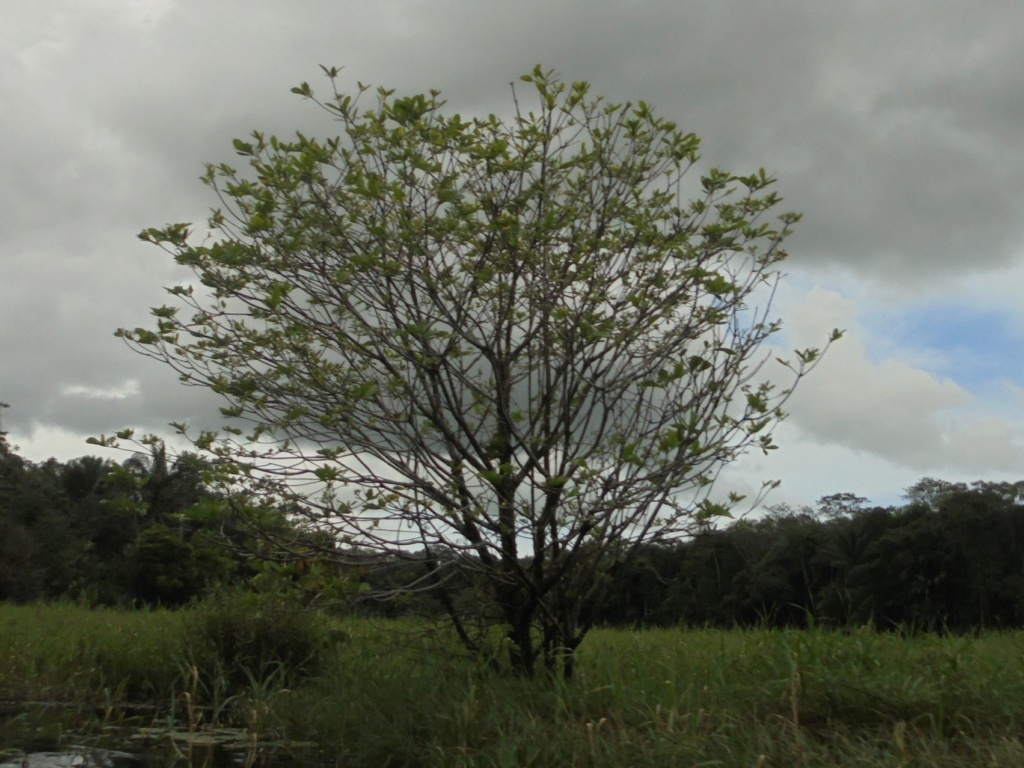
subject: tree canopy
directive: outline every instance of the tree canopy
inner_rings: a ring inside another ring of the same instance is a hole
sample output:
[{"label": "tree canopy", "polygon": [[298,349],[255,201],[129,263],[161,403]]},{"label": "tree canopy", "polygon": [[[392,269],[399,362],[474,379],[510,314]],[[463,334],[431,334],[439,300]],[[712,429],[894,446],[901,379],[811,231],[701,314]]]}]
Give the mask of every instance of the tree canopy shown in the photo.
[{"label": "tree canopy", "polygon": [[121,462],[88,455],[63,463],[51,459],[38,465],[19,457],[0,431],[0,599],[21,602],[64,598],[94,605],[182,605],[218,587],[247,582],[253,570],[224,543],[226,533],[238,544],[247,540],[245,530],[233,530],[226,508],[202,483],[199,458],[186,452],[168,464],[162,446],[154,445],[149,455],[136,454]]},{"label": "tree canopy", "polygon": [[[354,95],[338,90],[338,69],[327,70],[332,94],[320,99],[307,83],[293,90],[326,110],[341,130],[334,138],[253,136],[233,143],[248,170],[211,163],[203,179],[221,198],[201,238],[186,223],[145,230],[140,237],[165,247],[198,281],[169,288],[177,303],[153,309],[156,327],[118,331],[136,349],[173,367],[186,384],[208,387],[226,399],[224,428],[190,435],[232,484],[293,500],[308,524],[360,552],[384,553],[419,565],[409,587],[434,593],[468,647],[478,653],[501,624],[514,669],[531,674],[539,658],[568,672],[613,570],[633,558],[640,544],[682,537],[738,500],[710,496],[720,469],[750,448],[768,451],[786,399],[819,358],[819,349],[798,350],[768,372],[771,339],[781,328],[770,306],[795,214],[775,212],[780,200],[763,168],[743,176],[712,168],[694,180],[686,174],[698,158],[699,140],[641,102],[613,103],[538,67],[512,88],[511,118],[448,115],[439,91],[408,96],[360,85]],[[468,583],[480,586],[490,599],[468,607],[458,594]]]}]

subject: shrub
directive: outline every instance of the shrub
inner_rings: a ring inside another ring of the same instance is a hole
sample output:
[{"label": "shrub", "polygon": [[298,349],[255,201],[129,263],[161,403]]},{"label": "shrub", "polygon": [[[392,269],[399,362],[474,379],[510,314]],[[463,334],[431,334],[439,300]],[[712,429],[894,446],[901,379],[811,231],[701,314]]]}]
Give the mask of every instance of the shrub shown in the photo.
[{"label": "shrub", "polygon": [[196,664],[206,678],[225,677],[232,689],[237,690],[254,680],[274,676],[279,679],[292,680],[314,674],[320,669],[322,650],[325,646],[324,631],[315,613],[282,596],[247,593],[235,593],[206,600],[196,608],[189,618],[188,631]]}]

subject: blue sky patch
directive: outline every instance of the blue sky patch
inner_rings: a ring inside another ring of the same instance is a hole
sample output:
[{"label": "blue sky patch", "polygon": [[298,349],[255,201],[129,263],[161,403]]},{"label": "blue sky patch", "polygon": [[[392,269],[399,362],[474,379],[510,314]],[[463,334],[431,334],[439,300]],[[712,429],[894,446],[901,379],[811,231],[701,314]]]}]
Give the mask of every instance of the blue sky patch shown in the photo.
[{"label": "blue sky patch", "polygon": [[[986,390],[999,380],[1006,380],[1024,387],[1024,332],[1018,319],[1009,313],[958,304],[940,304],[934,303],[897,310],[865,311],[862,320],[872,339],[879,342],[886,357],[894,353],[916,357],[915,364],[936,375],[948,377],[975,393]],[[869,353],[873,357],[880,351],[875,343],[869,342]]]}]

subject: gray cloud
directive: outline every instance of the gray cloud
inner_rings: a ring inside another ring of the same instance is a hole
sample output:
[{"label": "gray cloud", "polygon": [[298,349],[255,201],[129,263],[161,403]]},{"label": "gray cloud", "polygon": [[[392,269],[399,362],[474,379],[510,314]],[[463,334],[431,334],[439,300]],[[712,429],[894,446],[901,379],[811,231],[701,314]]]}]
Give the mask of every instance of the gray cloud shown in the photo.
[{"label": "gray cloud", "polygon": [[[461,0],[389,0],[372,4],[313,0],[287,6],[268,0],[98,0],[53,2],[7,4],[0,39],[0,100],[5,116],[0,144],[0,332],[0,399],[12,403],[3,426],[29,433],[34,425],[60,426],[77,433],[107,432],[136,422],[156,429],[171,419],[215,420],[215,403],[178,385],[174,374],[128,352],[111,334],[118,326],[144,324],[149,306],[164,302],[161,287],[182,279],[165,254],[134,239],[140,229],[173,221],[202,219],[215,199],[197,180],[204,161],[233,161],[230,139],[258,128],[287,135],[298,129],[321,136],[335,130],[327,117],[288,91],[303,80],[324,88],[318,64],[345,65],[344,83],[360,80],[407,90],[443,89],[453,110],[508,113],[508,83],[537,63],[556,68],[570,79],[585,79],[612,100],[644,99],[704,139],[704,169],[716,164],[739,172],[762,166],[777,174],[786,206],[806,213],[791,244],[793,269],[822,277],[840,268],[863,285],[880,284],[924,292],[1009,263],[1023,250],[1024,220],[1018,213],[1024,194],[1024,6],[1015,0],[993,0],[982,5],[948,0],[849,3],[659,0],[573,2],[553,0],[490,4]],[[108,400],[83,393],[124,389],[137,381],[138,393]],[[847,427],[825,419],[822,439]]]}]

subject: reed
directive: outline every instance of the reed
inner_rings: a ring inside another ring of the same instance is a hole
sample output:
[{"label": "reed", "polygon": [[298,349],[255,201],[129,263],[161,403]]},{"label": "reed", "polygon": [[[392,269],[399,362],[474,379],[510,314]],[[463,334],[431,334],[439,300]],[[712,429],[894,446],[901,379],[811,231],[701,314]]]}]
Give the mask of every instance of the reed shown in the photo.
[{"label": "reed", "polygon": [[[197,626],[189,613],[92,611],[64,605],[36,607],[0,606],[0,644],[12,650],[0,656],[0,689],[4,698],[105,701],[114,708],[145,701],[158,708],[168,728],[197,722],[257,730],[283,743],[312,742],[324,763],[350,766],[650,766],[943,767],[1024,765],[1024,634],[988,633],[966,638],[872,632],[705,630],[595,631],[583,646],[576,680],[524,679],[499,674],[461,655],[443,630],[409,622],[323,619],[322,651],[313,674],[298,678],[278,664],[247,671],[242,687],[216,695],[217,679],[234,679],[236,670],[220,669],[221,678],[203,678],[194,666],[188,628]],[[189,716],[180,696],[189,691]],[[207,707],[203,721],[194,708]]]}]

